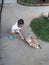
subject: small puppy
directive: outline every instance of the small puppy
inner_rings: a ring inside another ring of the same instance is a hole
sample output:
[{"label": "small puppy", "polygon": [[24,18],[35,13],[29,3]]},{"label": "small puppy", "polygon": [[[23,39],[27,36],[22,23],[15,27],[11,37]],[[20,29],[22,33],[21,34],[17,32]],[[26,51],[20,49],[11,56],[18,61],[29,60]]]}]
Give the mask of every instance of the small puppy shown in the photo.
[{"label": "small puppy", "polygon": [[38,43],[37,39],[34,39],[30,36],[32,35],[27,35],[29,36],[25,38],[26,41],[29,45],[34,47],[35,48],[39,48],[39,41]]}]

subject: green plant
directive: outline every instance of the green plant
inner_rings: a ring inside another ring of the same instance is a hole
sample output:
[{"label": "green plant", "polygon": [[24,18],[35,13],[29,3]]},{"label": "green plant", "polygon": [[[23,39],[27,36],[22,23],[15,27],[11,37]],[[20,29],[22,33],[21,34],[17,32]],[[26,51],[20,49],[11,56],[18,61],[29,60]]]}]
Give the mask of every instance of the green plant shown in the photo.
[{"label": "green plant", "polygon": [[42,40],[47,41],[49,41],[49,21],[47,17],[42,16],[42,17],[37,18],[32,20],[30,24],[30,26],[32,29],[32,30],[36,36]]}]

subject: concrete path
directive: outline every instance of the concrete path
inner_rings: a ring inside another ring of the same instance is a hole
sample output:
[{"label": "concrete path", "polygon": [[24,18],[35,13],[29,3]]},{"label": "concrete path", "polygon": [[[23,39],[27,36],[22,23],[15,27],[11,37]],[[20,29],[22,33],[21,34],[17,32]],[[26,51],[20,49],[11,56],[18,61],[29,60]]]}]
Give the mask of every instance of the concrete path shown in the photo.
[{"label": "concrete path", "polygon": [[36,7],[32,7],[24,6],[16,4],[4,4],[3,10],[2,13],[2,19],[1,26],[2,32],[1,45],[1,49],[2,55],[1,53],[2,59],[1,65],[49,65],[49,43],[44,42],[40,40],[39,39],[40,46],[41,44],[42,49],[36,49],[32,48],[27,44],[23,41],[21,40],[16,36],[15,35],[15,39],[11,41],[11,40],[8,39],[8,35],[7,31],[10,27],[11,28],[12,25],[15,24],[15,23],[18,19],[23,18],[25,22],[24,28],[22,32],[25,37],[26,37],[28,32],[30,32],[32,36],[36,38],[36,37],[31,31],[30,27],[29,26],[30,22],[33,18],[39,16],[42,12],[46,12],[45,13],[46,16],[49,11],[49,6]]}]

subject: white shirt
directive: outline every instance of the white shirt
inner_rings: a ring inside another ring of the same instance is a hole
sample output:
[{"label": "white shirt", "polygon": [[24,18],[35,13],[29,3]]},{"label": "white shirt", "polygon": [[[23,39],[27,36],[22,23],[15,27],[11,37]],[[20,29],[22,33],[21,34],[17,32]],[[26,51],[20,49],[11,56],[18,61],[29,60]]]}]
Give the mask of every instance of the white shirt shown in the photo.
[{"label": "white shirt", "polygon": [[11,29],[11,32],[16,33],[14,32],[19,33],[20,33],[20,29],[22,28],[18,27],[18,22],[15,22],[17,23],[13,25]]}]

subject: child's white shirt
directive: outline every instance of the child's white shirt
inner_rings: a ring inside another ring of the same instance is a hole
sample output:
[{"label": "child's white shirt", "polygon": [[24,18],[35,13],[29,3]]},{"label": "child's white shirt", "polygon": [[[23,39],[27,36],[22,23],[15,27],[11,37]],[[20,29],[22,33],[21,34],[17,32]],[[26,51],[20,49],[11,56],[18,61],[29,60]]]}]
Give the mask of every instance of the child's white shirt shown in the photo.
[{"label": "child's white shirt", "polygon": [[15,22],[17,23],[13,25],[11,29],[11,32],[13,33],[17,32],[15,33],[20,33],[21,28],[19,27],[18,26],[18,22]]}]

